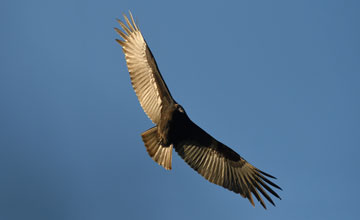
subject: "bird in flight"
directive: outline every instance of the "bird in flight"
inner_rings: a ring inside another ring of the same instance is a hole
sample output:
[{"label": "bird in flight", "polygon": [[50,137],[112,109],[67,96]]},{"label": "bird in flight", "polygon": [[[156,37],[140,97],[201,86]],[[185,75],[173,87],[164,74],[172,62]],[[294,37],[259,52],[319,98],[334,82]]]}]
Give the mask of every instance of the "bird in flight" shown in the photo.
[{"label": "bird in flight", "polygon": [[133,88],[144,111],[155,125],[151,128],[141,134],[144,144],[149,155],[154,161],[169,171],[172,166],[172,150],[174,149],[186,163],[206,179],[211,182],[239,194],[243,197],[248,199],[254,207],[253,194],[265,209],[267,209],[262,196],[266,198],[272,205],[276,206],[267,192],[280,199],[280,197],[270,186],[282,190],[279,186],[272,182],[269,178],[276,178],[258,169],[249,163],[236,152],[211,136],[191,120],[186,113],[183,107],[174,100],[161,75],[154,57],[139,28],[135,22],[130,11],[130,19],[124,14],[124,21],[118,20],[119,23],[123,30],[115,29],[124,40],[115,39],[122,47],[125,57]]}]

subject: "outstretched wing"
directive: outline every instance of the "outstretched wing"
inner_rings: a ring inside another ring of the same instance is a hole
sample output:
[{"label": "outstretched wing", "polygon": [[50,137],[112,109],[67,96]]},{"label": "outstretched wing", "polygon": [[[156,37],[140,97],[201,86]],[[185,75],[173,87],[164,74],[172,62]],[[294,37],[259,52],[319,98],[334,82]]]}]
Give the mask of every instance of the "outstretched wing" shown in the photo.
[{"label": "outstretched wing", "polygon": [[213,138],[189,119],[189,122],[186,122],[186,131],[175,145],[175,149],[182,158],[195,170],[210,182],[214,183],[234,192],[241,194],[244,198],[248,198],[252,205],[254,206],[252,193],[266,210],[266,206],[259,192],[272,204],[275,205],[271,198],[266,191],[270,192],[271,194],[280,199],[279,195],[269,186],[271,186],[281,190],[281,188],[268,179],[274,177],[258,169],[246,161],[230,148]]},{"label": "outstretched wing", "polygon": [[118,21],[124,31],[114,28],[121,36],[125,40],[115,40],[122,46],[129,72],[132,84],[142,108],[155,125],[160,121],[162,104],[173,103],[174,101],[161,75],[154,58],[150,50],[139,29],[135,23],[132,15],[130,11],[131,23],[125,14],[124,17],[126,24],[118,19]]}]

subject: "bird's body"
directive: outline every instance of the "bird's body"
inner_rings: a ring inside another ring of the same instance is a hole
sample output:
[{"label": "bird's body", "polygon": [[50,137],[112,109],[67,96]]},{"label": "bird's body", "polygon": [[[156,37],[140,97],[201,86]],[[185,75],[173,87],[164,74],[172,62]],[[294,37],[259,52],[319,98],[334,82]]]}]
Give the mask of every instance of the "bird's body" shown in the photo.
[{"label": "bird's body", "polygon": [[162,118],[165,120],[160,121],[158,125],[157,124],[158,134],[160,138],[161,145],[167,147],[171,145],[175,140],[174,141],[176,130],[176,126],[180,124],[178,117],[178,111],[176,107],[176,104],[172,103],[163,108],[161,112]]},{"label": "bird's body", "polygon": [[119,22],[124,32],[116,28],[115,29],[125,41],[117,40],[123,49],[132,84],[141,105],[145,112],[155,125],[141,135],[147,150],[152,159],[166,169],[170,171],[172,162],[172,149],[175,148],[175,150],[192,168],[209,181],[241,195],[249,200],[254,205],[252,194],[253,194],[265,209],[265,204],[260,195],[259,192],[270,202],[274,205],[272,200],[265,190],[265,189],[279,199],[278,195],[269,185],[279,189],[282,189],[267,178],[275,178],[274,177],[254,167],[233,150],[215,139],[193,122],[188,116],[182,106],[177,103],[171,95],[161,75],[157,65],[155,59],[134,20],[130,12],[131,21],[124,15],[126,25],[121,20]]}]

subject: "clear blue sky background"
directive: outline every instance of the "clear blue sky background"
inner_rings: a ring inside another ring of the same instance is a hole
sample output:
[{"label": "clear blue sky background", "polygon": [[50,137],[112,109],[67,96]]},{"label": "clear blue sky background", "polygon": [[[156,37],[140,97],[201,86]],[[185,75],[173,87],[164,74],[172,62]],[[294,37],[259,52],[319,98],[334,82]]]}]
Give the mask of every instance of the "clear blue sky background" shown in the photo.
[{"label": "clear blue sky background", "polygon": [[[31,219],[88,219],[303,219],[359,219],[360,151],[360,30],[360,1],[300,1],[167,1],[67,1],[5,1],[0,2],[0,220]],[[156,58],[162,73],[175,99],[182,105],[193,120],[216,138],[231,147],[256,166],[278,177],[277,183],[284,189],[281,193],[282,201],[275,199],[277,206],[264,211],[257,202],[255,209],[245,199],[220,187],[209,183],[189,167],[174,152],[173,169],[170,173],[154,163],[147,154],[139,135],[153,125],[143,112],[132,89],[121,48],[113,39],[118,38],[113,28],[119,26],[114,19],[131,9]]]}]

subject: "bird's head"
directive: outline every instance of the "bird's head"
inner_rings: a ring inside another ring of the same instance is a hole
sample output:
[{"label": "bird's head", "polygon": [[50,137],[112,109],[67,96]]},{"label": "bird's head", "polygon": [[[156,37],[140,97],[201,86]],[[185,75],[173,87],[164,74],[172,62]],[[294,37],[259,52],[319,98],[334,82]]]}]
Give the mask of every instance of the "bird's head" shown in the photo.
[{"label": "bird's head", "polygon": [[185,111],[181,105],[177,104],[175,104],[176,111],[178,111],[180,113],[186,114]]},{"label": "bird's head", "polygon": [[175,108],[172,115],[172,120],[178,121],[182,121],[180,122],[183,123],[185,119],[186,122],[188,118],[188,117],[183,107],[180,105],[176,103],[174,106]]}]

